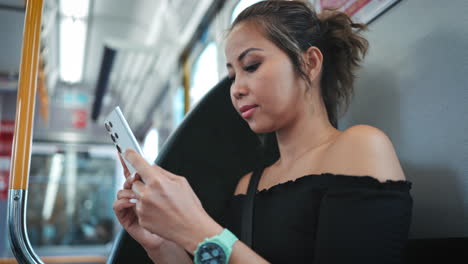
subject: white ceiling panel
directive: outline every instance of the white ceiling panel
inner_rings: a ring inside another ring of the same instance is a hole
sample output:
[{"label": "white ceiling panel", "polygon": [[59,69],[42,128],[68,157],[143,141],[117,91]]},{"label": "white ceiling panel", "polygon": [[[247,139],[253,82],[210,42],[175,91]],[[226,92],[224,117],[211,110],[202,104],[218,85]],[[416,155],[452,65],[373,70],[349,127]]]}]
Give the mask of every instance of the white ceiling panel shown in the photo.
[{"label": "white ceiling panel", "polygon": [[151,20],[152,16],[156,11],[159,1],[145,0],[136,1],[120,0],[97,0],[92,3],[89,21],[89,28],[84,77],[84,82],[95,82],[99,72],[104,46],[110,42],[142,43],[150,30]]},{"label": "white ceiling panel", "polygon": [[[76,89],[86,89],[91,95],[96,87],[100,71],[104,47],[108,45],[117,51],[109,82],[107,99],[105,104],[120,104],[133,122],[139,123],[138,117],[143,117],[142,112],[151,107],[151,101],[155,99],[169,78],[169,74],[177,67],[178,59],[214,0],[90,0],[90,11],[87,20],[88,26],[82,83],[74,84]],[[0,0],[0,5],[10,6],[0,10],[0,34],[9,38],[0,41],[0,71],[17,71],[19,67],[24,16],[24,0]],[[44,0],[44,30],[41,43],[45,46],[44,53],[49,83],[56,83],[51,76],[57,76],[60,66],[60,42],[59,27],[61,20],[61,15],[57,0]],[[141,109],[125,108],[128,100],[130,103],[141,102]],[[150,95],[142,99],[141,94]],[[52,93],[54,88],[48,87]]]}]

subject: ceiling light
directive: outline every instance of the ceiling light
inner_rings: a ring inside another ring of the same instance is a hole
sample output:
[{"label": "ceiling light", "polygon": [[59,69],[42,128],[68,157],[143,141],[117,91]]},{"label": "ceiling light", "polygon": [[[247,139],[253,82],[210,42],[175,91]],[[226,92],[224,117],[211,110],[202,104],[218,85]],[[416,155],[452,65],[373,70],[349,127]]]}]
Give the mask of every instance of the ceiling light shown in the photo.
[{"label": "ceiling light", "polygon": [[80,82],[82,78],[86,38],[86,22],[79,20],[75,20],[71,18],[62,18],[60,26],[60,73],[62,81],[73,83]]},{"label": "ceiling light", "polygon": [[86,41],[87,31],[87,20],[89,9],[89,0],[82,0],[78,1],[74,0],[60,0],[60,11],[61,15],[60,24],[60,74],[62,81],[70,83],[76,83],[81,81],[82,77],[84,61]]},{"label": "ceiling light", "polygon": [[61,0],[60,3],[60,11],[63,16],[68,17],[81,18],[85,18],[88,16],[89,8],[89,0]]}]

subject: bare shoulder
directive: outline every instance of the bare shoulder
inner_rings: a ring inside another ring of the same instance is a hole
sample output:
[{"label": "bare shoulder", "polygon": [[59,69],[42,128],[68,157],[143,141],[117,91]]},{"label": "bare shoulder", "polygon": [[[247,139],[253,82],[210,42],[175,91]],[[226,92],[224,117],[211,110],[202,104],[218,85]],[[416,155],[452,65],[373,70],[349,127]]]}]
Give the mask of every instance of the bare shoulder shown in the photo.
[{"label": "bare shoulder", "polygon": [[250,181],[251,176],[253,173],[254,172],[250,172],[242,177],[239,181],[234,193],[234,195],[242,194],[246,194],[247,193],[247,189]]},{"label": "bare shoulder", "polygon": [[341,159],[345,165],[346,170],[350,171],[354,174],[359,175],[368,175],[376,178],[382,182],[389,180],[395,181],[402,180],[406,180],[395,150],[391,141],[385,133],[377,128],[366,125],[355,125],[342,132],[335,144],[341,154]]}]

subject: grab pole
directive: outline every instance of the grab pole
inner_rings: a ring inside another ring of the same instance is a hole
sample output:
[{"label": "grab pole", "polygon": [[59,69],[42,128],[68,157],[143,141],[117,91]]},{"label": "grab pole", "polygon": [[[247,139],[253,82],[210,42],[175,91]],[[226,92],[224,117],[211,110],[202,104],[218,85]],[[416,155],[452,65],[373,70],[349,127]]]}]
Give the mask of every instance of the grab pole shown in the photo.
[{"label": "grab pole", "polygon": [[25,22],[24,27],[21,60],[18,88],[14,135],[13,141],[8,204],[8,224],[9,236],[13,253],[19,263],[43,263],[39,257],[35,254],[30,244],[27,233],[26,224],[26,214],[27,192],[31,152],[34,112],[38,72],[41,22],[43,4],[43,0],[27,0],[26,5]]}]

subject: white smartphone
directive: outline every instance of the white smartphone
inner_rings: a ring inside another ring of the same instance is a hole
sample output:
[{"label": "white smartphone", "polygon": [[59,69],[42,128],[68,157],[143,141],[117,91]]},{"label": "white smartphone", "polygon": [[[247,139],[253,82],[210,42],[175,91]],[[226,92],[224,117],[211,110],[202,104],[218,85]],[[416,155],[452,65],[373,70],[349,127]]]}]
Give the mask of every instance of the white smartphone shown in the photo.
[{"label": "white smartphone", "polygon": [[137,172],[125,158],[123,154],[124,154],[126,150],[131,149],[143,156],[143,153],[131,129],[123,115],[118,105],[107,117],[104,124],[106,129],[109,134],[111,139],[116,147],[118,152],[121,154],[124,161],[130,173]]}]

